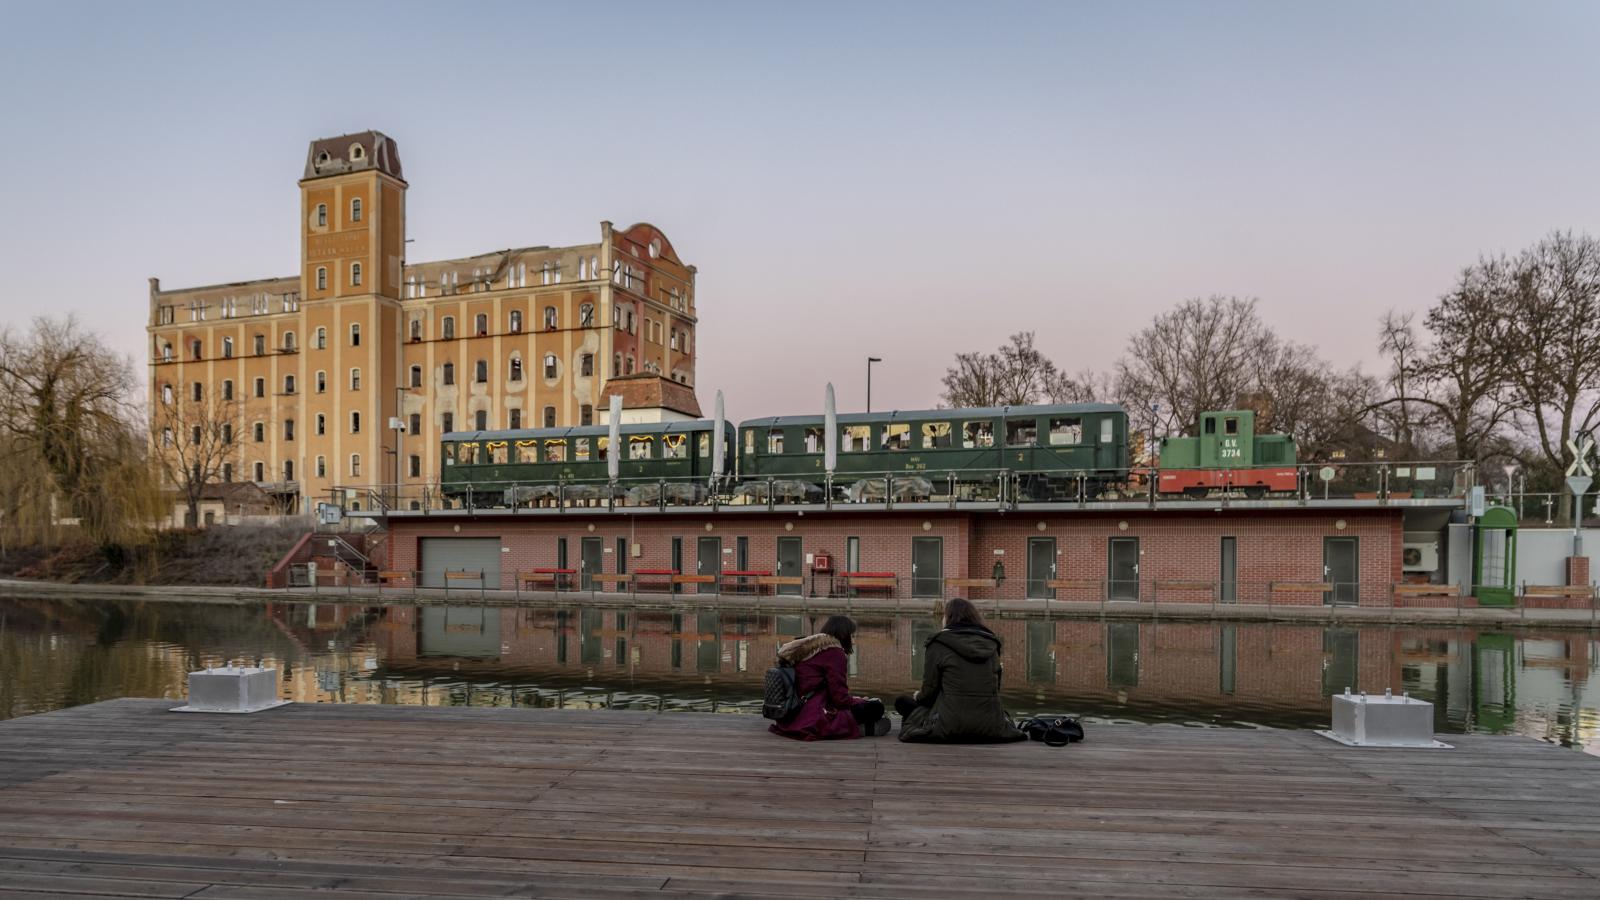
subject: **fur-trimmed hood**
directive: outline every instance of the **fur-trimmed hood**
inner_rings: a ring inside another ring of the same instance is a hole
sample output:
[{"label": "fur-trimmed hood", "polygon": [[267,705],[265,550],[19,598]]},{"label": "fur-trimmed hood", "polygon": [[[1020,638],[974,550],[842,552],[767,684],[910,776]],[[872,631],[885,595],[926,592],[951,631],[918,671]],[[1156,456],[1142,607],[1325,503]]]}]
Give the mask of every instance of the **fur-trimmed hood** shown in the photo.
[{"label": "fur-trimmed hood", "polygon": [[778,648],[777,655],[779,659],[791,665],[796,665],[824,650],[843,647],[839,641],[830,635],[819,633],[786,642]]}]

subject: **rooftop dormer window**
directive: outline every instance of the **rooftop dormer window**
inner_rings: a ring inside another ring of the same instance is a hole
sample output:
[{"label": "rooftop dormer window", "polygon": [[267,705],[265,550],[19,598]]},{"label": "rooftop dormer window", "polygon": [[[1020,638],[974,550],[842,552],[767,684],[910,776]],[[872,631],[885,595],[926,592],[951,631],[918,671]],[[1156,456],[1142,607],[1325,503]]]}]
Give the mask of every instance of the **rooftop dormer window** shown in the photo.
[{"label": "rooftop dormer window", "polygon": [[314,164],[314,168],[319,171],[328,163],[330,158],[328,153],[326,151],[322,151],[317,156]]},{"label": "rooftop dormer window", "polygon": [[363,146],[359,144],[352,144],[349,149],[349,158],[353,161],[358,161],[364,158],[365,152]]}]

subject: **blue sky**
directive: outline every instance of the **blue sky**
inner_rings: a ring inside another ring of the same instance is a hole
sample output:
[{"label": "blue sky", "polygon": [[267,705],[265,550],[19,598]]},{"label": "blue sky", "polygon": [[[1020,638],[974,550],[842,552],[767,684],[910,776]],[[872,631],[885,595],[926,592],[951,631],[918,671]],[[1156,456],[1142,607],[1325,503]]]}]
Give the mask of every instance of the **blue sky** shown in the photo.
[{"label": "blue sky", "polygon": [[1173,302],[1213,293],[1258,296],[1271,324],[1341,364],[1372,363],[1377,320],[1389,307],[1424,309],[1478,253],[1518,249],[1555,228],[1600,232],[1599,123],[1600,3],[1553,3],[733,4],[25,4],[6,1],[1,36],[0,267],[7,274],[6,322],[21,322],[38,306],[77,313],[143,362],[147,276],[175,286],[293,273],[297,256],[296,183],[310,138],[376,127],[398,140],[408,173],[412,259],[594,240],[599,221],[657,223],[699,272],[701,401],[723,387],[734,416],[814,410],[831,379],[844,409],[860,408],[864,357],[875,354],[874,407],[933,405],[948,358],[1028,328],[1065,368],[1112,366],[1130,333]]}]

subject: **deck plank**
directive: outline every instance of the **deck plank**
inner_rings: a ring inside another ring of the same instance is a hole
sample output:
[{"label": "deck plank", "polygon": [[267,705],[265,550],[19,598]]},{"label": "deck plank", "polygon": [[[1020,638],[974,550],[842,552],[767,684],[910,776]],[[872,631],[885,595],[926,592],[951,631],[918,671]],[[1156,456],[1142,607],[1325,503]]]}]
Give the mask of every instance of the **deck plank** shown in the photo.
[{"label": "deck plank", "polygon": [[879,739],[806,745],[770,736],[749,716],[607,711],[295,705],[252,716],[174,715],[171,701],[121,700],[0,722],[0,895],[38,898],[95,896],[277,898],[312,891],[344,898],[657,896],[856,897],[1059,896],[1068,883],[1076,893],[1113,897],[1414,896],[1567,898],[1600,896],[1600,760],[1523,738],[1459,737],[1455,751],[1379,751],[1344,748],[1305,732],[1101,725],[1082,745],[920,746]]}]

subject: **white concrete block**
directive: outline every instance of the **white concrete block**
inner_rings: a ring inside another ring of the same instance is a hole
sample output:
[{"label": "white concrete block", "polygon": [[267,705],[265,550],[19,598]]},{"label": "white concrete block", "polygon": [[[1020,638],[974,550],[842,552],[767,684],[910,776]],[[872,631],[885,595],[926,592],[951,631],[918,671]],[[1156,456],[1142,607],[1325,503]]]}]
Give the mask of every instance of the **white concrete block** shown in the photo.
[{"label": "white concrete block", "polygon": [[276,669],[230,666],[191,672],[188,677],[188,704],[173,711],[186,712],[249,713],[281,706],[288,702],[278,699],[278,674]]}]

